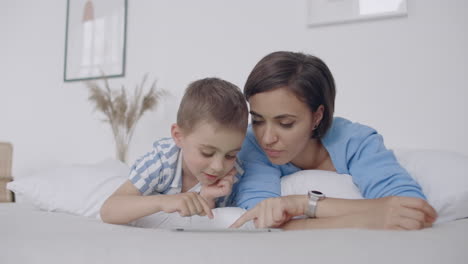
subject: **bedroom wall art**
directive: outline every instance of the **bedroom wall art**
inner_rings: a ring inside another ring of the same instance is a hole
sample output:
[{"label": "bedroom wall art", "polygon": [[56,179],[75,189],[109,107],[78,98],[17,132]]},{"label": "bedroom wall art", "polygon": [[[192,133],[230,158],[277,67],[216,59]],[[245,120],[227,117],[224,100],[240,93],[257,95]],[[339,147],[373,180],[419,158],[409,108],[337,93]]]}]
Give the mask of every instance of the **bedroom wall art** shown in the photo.
[{"label": "bedroom wall art", "polygon": [[121,77],[125,75],[127,3],[127,0],[100,1],[94,0],[68,0],[67,5],[66,34],[64,64],[64,81],[76,81],[103,78]]},{"label": "bedroom wall art", "polygon": [[396,17],[407,16],[407,0],[308,0],[308,26],[312,27],[335,24],[355,22],[358,21]]}]

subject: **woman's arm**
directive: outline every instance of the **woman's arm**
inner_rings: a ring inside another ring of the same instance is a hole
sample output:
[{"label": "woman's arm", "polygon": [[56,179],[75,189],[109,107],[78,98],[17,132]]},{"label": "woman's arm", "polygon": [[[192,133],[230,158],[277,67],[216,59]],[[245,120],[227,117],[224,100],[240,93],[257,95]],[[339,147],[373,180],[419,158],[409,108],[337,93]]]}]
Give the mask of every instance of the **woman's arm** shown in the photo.
[{"label": "woman's arm", "polygon": [[244,174],[233,189],[234,205],[245,209],[250,209],[265,199],[281,196],[281,173],[280,169],[270,163],[268,159],[265,155],[256,141],[251,128],[249,129],[241,150],[238,155],[238,159],[242,162],[242,166],[244,170]]},{"label": "woman's arm", "polygon": [[421,198],[426,199],[419,185],[399,163],[392,151],[386,148],[383,137],[375,129],[358,123],[354,123],[342,118],[335,118],[334,124],[322,140],[323,144],[328,150],[339,173],[343,173],[351,175],[354,182],[361,192],[364,198],[372,199],[390,196],[400,196]]},{"label": "woman's arm", "polygon": [[378,229],[409,230],[416,230],[428,227],[431,227],[437,216],[434,210],[422,199],[415,198],[397,197],[391,197],[369,200],[369,202],[374,203],[371,208],[354,213],[343,215],[320,218],[311,218],[292,220],[287,222],[281,226],[284,230],[293,230],[323,228],[355,228]]},{"label": "woman's arm", "polygon": [[272,227],[281,227],[288,229],[329,228],[340,228],[355,227],[375,229],[419,229],[431,225],[435,220],[437,215],[434,209],[425,201],[419,198],[403,197],[388,197],[376,199],[358,200],[327,198],[317,203],[316,216],[318,218],[312,219],[290,220],[294,217],[304,215],[307,209],[308,199],[306,195],[292,195],[265,200],[239,218],[231,227],[239,227],[249,220],[253,220],[257,228]]}]

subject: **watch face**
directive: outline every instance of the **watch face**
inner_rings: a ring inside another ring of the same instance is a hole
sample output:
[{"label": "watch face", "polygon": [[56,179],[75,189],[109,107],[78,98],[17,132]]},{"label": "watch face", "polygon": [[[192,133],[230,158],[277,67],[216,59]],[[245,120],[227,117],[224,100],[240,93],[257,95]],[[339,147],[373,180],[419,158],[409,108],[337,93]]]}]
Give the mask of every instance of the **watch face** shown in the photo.
[{"label": "watch face", "polygon": [[311,192],[317,195],[323,195],[323,193],[319,191],[313,190]]}]

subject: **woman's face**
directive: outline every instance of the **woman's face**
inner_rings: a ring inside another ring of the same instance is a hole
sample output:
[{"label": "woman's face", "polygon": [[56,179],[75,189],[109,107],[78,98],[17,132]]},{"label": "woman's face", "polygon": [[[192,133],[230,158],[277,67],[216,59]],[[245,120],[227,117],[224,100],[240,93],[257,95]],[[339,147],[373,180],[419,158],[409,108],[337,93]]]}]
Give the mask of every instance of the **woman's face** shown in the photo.
[{"label": "woman's face", "polygon": [[305,103],[298,99],[295,94],[284,88],[279,88],[271,91],[259,93],[254,95],[249,98],[250,110],[252,121],[252,126],[257,140],[272,163],[280,165],[290,162],[301,155],[311,139],[312,132],[315,125],[319,123],[322,116],[321,114],[314,114]]}]

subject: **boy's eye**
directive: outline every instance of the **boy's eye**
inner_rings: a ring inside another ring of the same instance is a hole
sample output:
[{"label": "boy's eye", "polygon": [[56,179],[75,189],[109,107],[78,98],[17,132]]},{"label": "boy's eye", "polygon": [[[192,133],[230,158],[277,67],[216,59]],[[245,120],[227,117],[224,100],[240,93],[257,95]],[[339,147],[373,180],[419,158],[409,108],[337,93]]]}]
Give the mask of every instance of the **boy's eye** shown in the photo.
[{"label": "boy's eye", "polygon": [[224,157],[228,160],[236,159],[236,155],[227,155]]},{"label": "boy's eye", "polygon": [[209,153],[201,152],[202,156],[209,158],[207,157],[211,157],[215,154],[213,153]]}]

